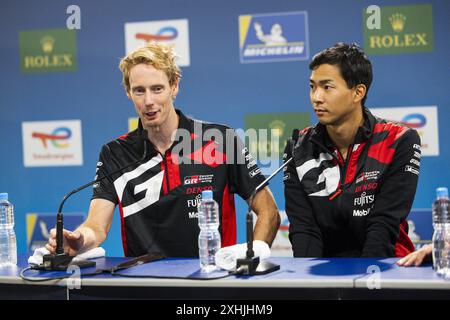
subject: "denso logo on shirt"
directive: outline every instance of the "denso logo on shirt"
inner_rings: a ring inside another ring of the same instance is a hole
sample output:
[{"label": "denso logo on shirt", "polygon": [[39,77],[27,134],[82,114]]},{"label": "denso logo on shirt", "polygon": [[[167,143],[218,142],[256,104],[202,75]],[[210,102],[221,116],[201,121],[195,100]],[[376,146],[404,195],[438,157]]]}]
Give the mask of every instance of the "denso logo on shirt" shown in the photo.
[{"label": "denso logo on shirt", "polygon": [[373,183],[369,183],[364,185],[358,186],[355,189],[355,193],[356,193],[369,190],[374,190],[376,189],[378,184],[375,182]]},{"label": "denso logo on shirt", "polygon": [[205,190],[213,190],[213,186],[204,186],[202,187],[188,187],[186,190],[186,194],[196,194],[200,193]]}]

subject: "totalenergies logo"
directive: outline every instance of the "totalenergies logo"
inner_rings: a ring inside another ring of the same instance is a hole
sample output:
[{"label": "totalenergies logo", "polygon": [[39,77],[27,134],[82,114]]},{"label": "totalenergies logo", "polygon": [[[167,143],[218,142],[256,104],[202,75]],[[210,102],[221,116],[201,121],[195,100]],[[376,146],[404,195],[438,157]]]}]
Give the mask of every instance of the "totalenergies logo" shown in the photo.
[{"label": "totalenergies logo", "polygon": [[417,113],[413,113],[405,116],[401,121],[402,123],[411,128],[420,128],[425,126],[427,121],[425,116],[423,114]]},{"label": "totalenergies logo", "polygon": [[178,32],[176,28],[172,27],[163,27],[155,34],[138,33],[135,35],[136,39],[143,40],[147,42],[154,41],[169,41],[174,39],[178,36]]},{"label": "totalenergies logo", "polygon": [[66,148],[70,145],[67,143],[62,143],[67,140],[71,137],[72,133],[70,129],[66,127],[58,127],[50,134],[39,132],[33,132],[32,135],[33,138],[37,138],[41,140],[43,144],[44,148],[47,148],[47,141],[50,141],[53,146],[57,148]]}]

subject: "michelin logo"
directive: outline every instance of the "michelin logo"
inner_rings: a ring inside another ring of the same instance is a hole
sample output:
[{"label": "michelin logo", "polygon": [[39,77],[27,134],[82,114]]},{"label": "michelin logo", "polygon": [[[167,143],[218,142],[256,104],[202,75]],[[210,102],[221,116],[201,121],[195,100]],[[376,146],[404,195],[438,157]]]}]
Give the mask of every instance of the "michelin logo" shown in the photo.
[{"label": "michelin logo", "polygon": [[239,16],[240,44],[240,57],[241,63],[285,61],[294,60],[307,60],[309,56],[308,27],[307,22],[307,14],[304,10],[303,12],[295,12],[264,14],[245,15]]}]

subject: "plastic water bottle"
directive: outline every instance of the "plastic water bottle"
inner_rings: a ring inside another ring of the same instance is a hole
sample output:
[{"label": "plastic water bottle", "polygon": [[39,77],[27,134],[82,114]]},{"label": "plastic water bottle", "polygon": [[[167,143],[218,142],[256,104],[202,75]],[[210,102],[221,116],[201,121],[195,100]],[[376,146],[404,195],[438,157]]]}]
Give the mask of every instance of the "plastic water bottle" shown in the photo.
[{"label": "plastic water bottle", "polygon": [[219,224],[219,215],[218,204],[213,198],[213,194],[211,190],[202,191],[202,198],[199,206],[198,215],[198,222],[200,230],[198,241],[200,265],[201,269],[207,272],[213,271],[217,268],[215,264],[215,254],[221,247],[221,237],[218,230]]},{"label": "plastic water bottle", "polygon": [[433,203],[432,207],[433,217],[433,223],[434,231],[432,239],[432,244],[433,248],[432,252],[433,258],[433,268],[439,275],[446,276],[450,276],[449,268],[450,258],[450,226],[449,205],[450,201],[448,195],[448,189],[444,187],[436,188],[436,199]]},{"label": "plastic water bottle", "polygon": [[0,266],[9,265],[17,265],[17,249],[16,236],[14,230],[14,213],[13,206],[8,200],[8,193],[0,193]]}]

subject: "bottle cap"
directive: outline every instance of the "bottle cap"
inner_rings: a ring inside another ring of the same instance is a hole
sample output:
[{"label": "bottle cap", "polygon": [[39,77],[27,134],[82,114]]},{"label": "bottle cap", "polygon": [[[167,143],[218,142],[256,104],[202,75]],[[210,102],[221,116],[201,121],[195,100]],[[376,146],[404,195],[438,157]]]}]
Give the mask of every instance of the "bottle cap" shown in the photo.
[{"label": "bottle cap", "polygon": [[441,198],[447,198],[448,196],[448,189],[445,187],[440,187],[436,189],[436,194],[438,199]]},{"label": "bottle cap", "polygon": [[209,199],[207,200],[213,199],[213,194],[212,190],[206,190],[202,191],[202,199]]},{"label": "bottle cap", "polygon": [[8,193],[0,193],[0,201],[7,200],[8,200]]}]

